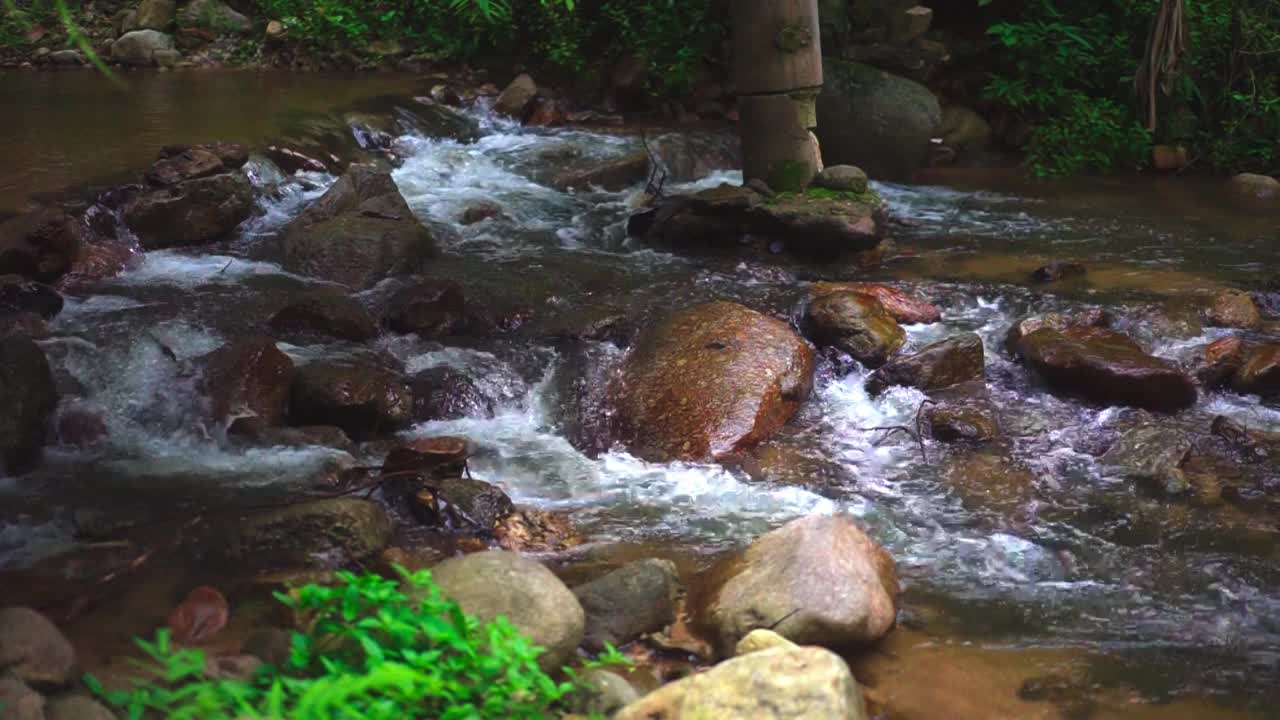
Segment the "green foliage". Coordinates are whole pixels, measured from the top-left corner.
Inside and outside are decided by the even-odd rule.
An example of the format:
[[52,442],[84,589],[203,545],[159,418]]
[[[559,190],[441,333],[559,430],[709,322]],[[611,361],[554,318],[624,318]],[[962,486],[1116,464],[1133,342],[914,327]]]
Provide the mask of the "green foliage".
[[[339,573],[340,584],[332,587],[309,585],[276,597],[307,621],[305,631],[293,633],[291,656],[284,667],[264,666],[250,679],[218,679],[208,676],[204,652],[173,646],[167,629],[159,631],[153,641],[137,641],[151,662],[143,664],[151,679],[126,692],[106,692],[94,678],[85,679],[89,686],[133,720],[156,717],[178,720],[433,720],[538,719],[551,716],[580,689],[574,674],[567,670],[568,681],[557,682],[537,667],[540,651],[503,618],[486,625],[463,613],[457,604],[444,598],[428,572],[404,573],[401,583],[372,574]],[[613,648],[592,666],[623,661]]]

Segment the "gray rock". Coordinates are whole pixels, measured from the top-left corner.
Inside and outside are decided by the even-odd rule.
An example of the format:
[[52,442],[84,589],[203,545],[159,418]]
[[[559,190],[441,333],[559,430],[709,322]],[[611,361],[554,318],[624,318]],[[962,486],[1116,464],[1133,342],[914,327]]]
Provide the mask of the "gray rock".
[[583,711],[609,717],[622,708],[639,700],[641,696],[628,681],[617,673],[597,668],[589,670],[582,674],[583,688],[580,705]]
[[243,33],[251,30],[252,22],[248,17],[236,11],[220,0],[193,0],[177,14],[181,26],[204,28],[217,33]]
[[651,632],[658,632],[675,621],[676,603],[681,587],[675,565],[667,560],[649,559],[630,563],[596,580],[573,589],[586,614],[585,648],[595,651],[602,650],[606,643],[618,647]]
[[253,191],[251,183],[242,173],[234,172],[195,179],[138,196],[126,205],[123,212],[125,221],[146,249],[199,245],[215,241],[230,233],[253,212]]
[[840,192],[864,193],[868,186],[868,177],[862,169],[852,165],[834,165],[825,168],[819,172],[815,179],[814,184],[822,188]]
[[432,569],[433,578],[446,596],[459,603],[463,611],[487,623],[503,616],[537,645],[547,650],[539,659],[539,666],[546,670],[558,669],[572,658],[584,635],[584,611],[574,594],[543,565],[514,553],[503,551],[487,551],[446,560]]
[[0,676],[0,720],[46,720],[44,698],[20,679],[11,675],[5,674]]
[[972,109],[964,106],[950,105],[942,110],[940,131],[945,145],[957,149],[981,149],[990,144],[992,129],[985,119]]
[[930,153],[933,139],[939,135],[941,126],[941,110],[935,96],[921,84],[861,64],[827,58],[824,67],[825,83],[817,104],[818,124],[817,132],[825,161],[830,164],[854,164],[874,176],[890,179],[905,179],[926,161]]
[[85,57],[79,50],[69,49],[51,52],[48,56],[49,62],[56,65],[72,66],[73,65],[82,65],[85,61]]
[[154,55],[157,50],[174,50],[174,42],[170,36],[156,30],[145,29],[127,32],[115,41],[111,47],[111,58],[124,65],[146,66],[154,64]]
[[108,708],[88,697],[79,695],[74,695],[48,700],[45,711],[45,720],[116,720],[116,717]]
[[49,422],[57,406],[58,396],[51,369],[43,351],[32,339],[23,336],[11,335],[0,339],[0,467],[6,474],[15,474],[27,470],[39,460],[46,439]]
[[257,567],[284,567],[329,564],[333,561],[359,560],[371,557],[387,545],[393,528],[384,510],[377,504],[357,498],[334,498],[306,502],[244,517],[232,531],[223,549],[228,560]]
[[1122,435],[1101,458],[1102,465],[1131,479],[1152,484],[1169,494],[1179,494],[1189,489],[1188,481],[1180,467],[1192,447],[1191,437],[1179,430],[1155,426],[1144,426],[1130,430]]
[[155,50],[152,54],[152,59],[155,65],[161,68],[174,68],[182,59],[182,55],[177,49],[167,49],[161,48]]
[[538,95],[538,88],[532,77],[527,74],[520,74],[505,88],[495,101],[493,108],[496,113],[519,120],[523,120],[533,100]]
[[126,21],[122,26],[122,31],[143,30],[147,29],[162,31],[167,30],[173,21],[176,5],[175,0],[141,0],[134,11],[127,16]]
[[75,663],[75,652],[69,641],[53,623],[36,611],[26,607],[10,607],[0,609],[0,667],[20,681],[38,685],[62,685],[68,681]]

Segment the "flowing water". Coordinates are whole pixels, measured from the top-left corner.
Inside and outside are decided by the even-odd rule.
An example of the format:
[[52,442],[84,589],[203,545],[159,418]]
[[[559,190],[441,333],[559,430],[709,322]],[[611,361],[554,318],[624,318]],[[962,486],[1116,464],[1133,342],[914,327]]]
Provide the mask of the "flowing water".
[[[1048,394],[1003,352],[1004,332],[1025,313],[1101,305],[1112,309],[1122,326],[1156,354],[1178,360],[1225,331],[1178,328],[1152,321],[1193,293],[1238,283],[1258,285],[1280,261],[1275,219],[1240,215],[1218,201],[1207,182],[1090,181],[1036,186],[997,177],[944,186],[876,186],[902,223],[894,230],[901,256],[874,274],[920,291],[944,308],[941,322],[908,327],[909,350],[963,331],[977,331],[986,344],[987,402],[997,408],[1007,439],[1003,450],[981,458],[872,428],[912,424],[925,396],[900,387],[874,399],[862,387],[867,373],[822,371],[812,399],[772,447],[785,453],[787,468],[762,479],[719,465],[645,462],[616,447],[594,457],[574,449],[563,375],[616,360],[621,351],[604,342],[568,351],[547,329],[606,308],[631,309],[643,317],[703,299],[729,298],[786,318],[808,280],[865,276],[854,267],[674,255],[633,244],[623,226],[641,191],[564,193],[547,186],[546,174],[566,165],[586,166],[633,152],[638,140],[621,135],[514,128],[475,110],[483,135],[476,143],[412,136],[398,139],[397,185],[422,219],[454,226],[437,273],[458,280],[475,302],[532,306],[536,320],[516,334],[456,346],[388,335],[373,343],[415,371],[445,364],[465,372],[499,403],[495,417],[420,424],[407,435],[464,435],[479,447],[472,473],[501,486],[520,504],[566,512],[596,547],[631,543],[707,559],[793,517],[844,510],[858,515],[896,558],[906,586],[904,622],[942,624],[952,639],[998,647],[1080,649],[1096,658],[1089,682],[1132,689],[1149,702],[1203,693],[1221,701],[1184,717],[1232,716],[1242,707],[1263,718],[1280,698],[1280,554],[1274,519],[1226,507],[1198,507],[1157,497],[1107,474],[1095,458],[1140,412],[1094,407]],[[152,251],[139,267],[69,299],[45,348],[72,403],[106,414],[110,443],[91,452],[51,451],[46,467],[28,478],[0,480],[0,567],[32,567],[74,543],[75,532],[171,517],[182,508],[305,487],[344,461],[341,453],[323,448],[238,450],[208,423],[193,361],[238,333],[258,331],[286,297],[311,283],[255,258],[255,248],[333,178],[284,179],[265,159],[252,160],[259,184],[283,183],[233,241],[201,252]],[[1228,415],[1255,429],[1280,430],[1280,409],[1230,393],[1212,393],[1171,422],[1205,435],[1214,415]],[[219,138],[258,141],[269,132],[273,107],[254,106],[266,95],[220,80],[194,82],[212,109],[220,97],[252,120]],[[1026,274],[1049,258],[1087,261],[1091,280],[1050,292],[1028,286]],[[23,156],[35,177],[58,176],[61,153],[80,153],[73,131],[56,131]],[[143,148],[97,164],[95,171],[143,166],[158,144],[196,137],[171,135],[140,129]],[[473,200],[496,200],[508,217],[462,227],[459,215]],[[299,361],[357,350],[336,344],[281,347]],[[67,98],[52,90],[22,112],[41,117]],[[181,125],[187,96],[180,93],[158,112]],[[741,179],[724,171],[689,183],[692,188]],[[1002,470],[1025,472],[1026,482],[1002,485]],[[361,295],[371,304],[394,288],[390,284]],[[218,134],[226,129],[213,121],[193,132]]]

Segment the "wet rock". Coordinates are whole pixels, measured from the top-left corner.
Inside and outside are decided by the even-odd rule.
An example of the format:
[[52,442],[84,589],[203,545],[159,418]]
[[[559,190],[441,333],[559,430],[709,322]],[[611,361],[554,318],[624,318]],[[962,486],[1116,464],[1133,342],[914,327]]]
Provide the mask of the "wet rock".
[[146,29],[127,32],[112,43],[111,48],[111,58],[115,61],[124,65],[145,66],[154,64],[156,51],[174,51],[174,44],[172,38],[168,35],[159,31]]
[[1037,269],[1031,274],[1032,283],[1045,284],[1082,278],[1087,275],[1087,268],[1082,264],[1078,263],[1054,261]]
[[348,452],[353,450],[354,444],[341,428],[329,426],[304,426],[302,427],[284,427],[246,428],[241,436],[244,440],[263,447],[282,447],[297,448],[317,446],[332,448]]
[[400,373],[386,368],[342,362],[319,361],[297,368],[290,392],[289,418],[296,425],[331,425],[341,428],[353,439],[362,440],[393,431],[409,424],[412,420],[413,400],[412,388]]
[[492,201],[482,200],[470,204],[464,211],[460,220],[461,224],[470,226],[491,219],[500,220],[509,219],[500,205]]
[[288,406],[295,367],[289,356],[280,351],[271,337],[251,336],[234,340],[213,353],[209,356],[204,383],[211,400],[211,408],[215,421],[227,428],[229,432],[239,432],[254,428],[272,427],[282,424]]
[[818,127],[817,132],[825,161],[830,164],[852,164],[862,168],[870,175],[887,179],[907,179],[914,170],[925,164],[932,146],[932,139],[941,133],[942,115],[937,99],[929,90],[915,82],[858,63],[828,59],[824,64],[825,82],[817,103]]
[[768,438],[789,420],[812,390],[814,362],[811,348],[784,323],[737,304],[718,301],[681,310],[646,330],[633,347],[611,392],[615,404],[620,437],[636,452],[689,460],[714,458],[748,448]]
[[906,324],[933,323],[941,319],[941,310],[926,300],[895,287],[875,283],[857,282],[820,282],[815,284],[811,290],[811,297],[815,298],[835,292],[855,292],[873,296],[879,301],[897,322]]
[[503,518],[494,529],[494,535],[499,547],[512,552],[529,553],[560,553],[581,545],[586,541],[564,514],[524,508],[516,511]]
[[385,549],[380,556],[380,560],[387,574],[395,574],[397,567],[412,572],[433,567],[448,557],[449,553],[445,549],[429,546],[422,546],[404,547],[395,546]]
[[982,340],[976,333],[966,333],[931,345],[909,356],[895,358],[875,372],[867,381],[867,390],[875,396],[894,385],[913,387],[927,392],[937,390],[984,377],[985,358]]
[[0,315],[0,337],[15,336],[26,337],[35,340],[47,339],[51,333],[48,325],[43,318],[33,312],[8,312]]
[[557,401],[554,405],[555,421],[571,445],[589,456],[595,457],[609,448],[615,440],[609,396],[609,387],[622,358],[623,352],[612,344],[574,342],[560,354],[560,360],[551,379]]
[[44,720],[116,720],[115,714],[101,704],[86,696],[78,695],[72,695],[49,700],[46,704]]
[[839,192],[864,193],[868,187],[868,177],[862,169],[851,165],[835,165],[821,169],[813,181],[815,186]]
[[316,172],[320,173],[327,172],[329,168],[325,163],[298,150],[282,146],[272,145],[265,149],[265,156],[279,167],[281,171],[288,175],[292,175],[302,172]]
[[523,121],[527,114],[534,99],[538,94],[538,88],[532,77],[527,74],[520,74],[504,89],[494,102],[493,109],[495,113],[514,119]]
[[834,347],[848,354],[866,367],[874,368],[882,365],[905,344],[906,334],[883,305],[873,296],[856,292],[842,291],[819,295],[809,305],[806,316],[812,338],[818,345]]
[[75,652],[69,641],[53,623],[35,610],[23,607],[0,608],[0,668],[20,681],[40,686],[53,685],[62,685],[69,681],[76,661]]
[[1239,393],[1254,394],[1269,398],[1280,395],[1280,344],[1261,344],[1246,347],[1240,366],[1231,377],[1231,387]]
[[40,694],[18,678],[8,674],[0,674],[0,720],[46,720],[45,700]]
[[44,282],[52,282],[71,270],[88,231],[82,222],[58,208],[45,207],[0,223],[0,274],[16,274]]
[[1238,290],[1226,290],[1215,294],[1205,312],[1206,321],[1210,326],[1253,330],[1260,328],[1262,324],[1261,311],[1249,293]]
[[1127,336],[1106,329],[1071,327],[1060,331],[1045,327],[1024,336],[1017,344],[1018,353],[1054,390],[1080,396],[1092,401],[1110,405],[1128,405],[1161,412],[1172,412],[1192,406],[1198,397],[1195,385],[1190,377],[1165,360],[1147,354]]
[[86,61],[84,54],[78,50],[69,49],[51,52],[47,57],[48,61],[54,65],[67,67],[83,65]]
[[755,481],[812,488],[822,488],[837,487],[849,479],[845,468],[810,448],[796,446],[781,440],[768,442],[754,449],[750,454],[740,458],[734,458],[733,462]]
[[1245,352],[1245,344],[1242,339],[1235,337],[1225,337],[1197,349],[1191,364],[1191,372],[1198,382],[1205,388],[1215,388],[1226,384],[1242,366]]
[[524,635],[546,651],[538,660],[539,666],[546,670],[558,669],[572,658],[583,638],[585,617],[583,609],[574,595],[554,574],[537,562],[507,551],[489,551],[449,559],[434,567],[431,574],[444,595],[456,601],[467,614],[475,616],[483,622],[490,622],[500,616],[505,617]]
[[581,675],[584,688],[578,702],[584,712],[593,713],[592,717],[610,717],[622,708],[640,699],[640,695],[628,681],[618,674],[602,668],[589,669]]
[[185,27],[205,28],[218,33],[244,33],[250,31],[252,23],[250,19],[230,7],[220,0],[191,0],[178,14],[178,20]]
[[57,283],[62,289],[93,284],[101,280],[113,277],[140,264],[143,256],[142,249],[130,233],[115,233],[115,218],[113,213],[101,208],[90,211],[110,224],[110,232],[106,234],[92,233],[80,247],[79,252],[68,271]]
[[551,181],[551,186],[562,191],[577,190],[588,190],[596,187],[611,192],[617,192],[643,182],[648,178],[650,165],[647,152],[636,152],[619,159],[602,163],[588,169],[567,171],[554,176]]
[[1267,208],[1280,204],[1280,181],[1268,176],[1248,173],[1243,173],[1235,176],[1231,179],[1229,187],[1232,196],[1246,206],[1254,208]]
[[248,178],[236,171],[185,181],[171,187],[146,193],[132,200],[124,207],[123,214],[126,225],[137,235],[144,248],[149,249],[207,244],[227,235],[251,215],[253,207],[253,190]]
[[85,409],[71,409],[60,413],[56,425],[58,444],[65,446],[87,448],[99,445],[110,435],[106,422],[101,413],[96,412]]
[[[222,156],[209,146],[173,146],[165,149],[160,159],[151,166],[145,176],[148,183],[158,187],[170,187],[186,181],[215,175],[231,170],[236,170],[245,163],[229,167]],[[243,156],[247,158],[247,149]]]
[[305,335],[317,335],[360,342],[373,339],[379,335],[378,323],[363,305],[353,298],[348,292],[335,288],[325,288],[305,292],[294,297],[291,303],[272,316],[269,323],[272,330],[279,333],[295,333]]
[[1237,451],[1252,459],[1263,459],[1274,456],[1280,455],[1280,433],[1253,430],[1226,416],[1216,416],[1212,422],[1210,431],[1212,435],[1225,441]]
[[412,473],[424,477],[447,478],[459,477],[465,473],[466,463],[470,453],[470,446],[466,438],[449,436],[438,436],[412,440],[397,446],[389,451],[382,466],[383,473],[403,474]]
[[241,565],[264,567],[281,567],[322,565],[349,560],[357,561],[373,557],[388,544],[392,531],[391,523],[381,507],[367,500],[345,497],[304,502],[242,518],[221,547],[227,559]]
[[940,475],[949,487],[957,493],[966,508],[975,511],[995,513],[1008,522],[1020,520],[1033,505],[1035,498],[1035,477],[1026,467],[1010,457],[995,451],[985,450],[976,452],[956,454],[949,457]]
[[958,150],[981,149],[986,148],[990,143],[992,135],[992,128],[982,116],[970,108],[958,105],[950,105],[942,109],[940,132],[945,146]]
[[1175,429],[1151,426],[1145,426],[1129,430],[1120,437],[1100,460],[1101,464],[1128,478],[1153,485],[1171,495],[1184,493],[1189,489],[1188,480],[1180,467],[1191,449],[1191,439],[1184,433]]
[[736,133],[723,132],[703,133],[687,131],[662,135],[650,142],[651,149],[666,178],[667,183],[692,182],[706,177],[716,171],[739,169],[742,164],[739,140]]
[[776,648],[795,648],[799,646],[771,630],[762,628],[753,630],[739,641],[734,650],[734,657]]
[[658,632],[675,621],[677,599],[681,592],[681,585],[675,565],[667,560],[649,559],[630,563],[598,579],[575,588],[574,591],[586,614],[584,646],[592,652],[602,651],[607,643],[618,648],[648,633]]
[[388,302],[383,318],[383,323],[394,332],[406,334],[414,333],[424,338],[436,338],[459,334],[467,328],[467,307],[463,289],[453,282],[431,282],[413,285],[394,294]]
[[845,662],[833,652],[817,647],[781,647],[748,654],[723,662],[708,670],[664,686],[619,711],[614,720],[697,720],[703,718],[751,718],[761,720],[866,720],[867,716],[860,688]]
[[185,645],[197,645],[205,642],[213,637],[228,624],[230,610],[226,599],[218,589],[207,586],[201,586],[191,590],[180,604],[173,610],[168,619],[168,626],[175,641]]
[[486,418],[494,416],[494,400],[486,395],[474,381],[463,372],[443,366],[422,370],[412,378],[411,384],[414,400],[413,418],[418,421],[451,420],[466,418]]
[[1006,333],[1005,346],[1010,355],[1018,356],[1017,346],[1022,337],[1042,328],[1061,330],[1074,327],[1108,327],[1111,323],[1111,317],[1102,309],[1091,309],[1086,311],[1070,315],[1059,313],[1050,313],[1022,318],[1015,322]]
[[26,471],[38,461],[46,439],[49,422],[57,406],[58,396],[50,366],[43,352],[37,344],[29,338],[17,336],[0,338],[0,459],[4,473],[14,474]]
[[38,282],[27,280],[18,275],[2,275],[0,279],[0,311],[15,313],[29,312],[34,313],[47,320],[53,318],[62,310],[64,303],[62,296],[53,288]]
[[999,425],[992,413],[978,409],[962,407],[940,407],[929,410],[928,421],[932,437],[943,442],[980,444],[989,442],[997,438],[1000,432]]
[[369,166],[353,164],[333,186],[286,227],[279,241],[280,262],[287,270],[336,282],[355,288],[368,288],[387,277],[422,271],[437,254],[431,232],[416,219],[389,174]]
[[796,520],[756,540],[746,551],[721,562],[708,571],[705,584],[689,602],[696,625],[704,630],[721,656],[728,656],[743,637],[756,628],[767,628],[798,644],[819,644],[836,649],[871,644],[889,632],[895,622],[897,583],[893,559],[865,533],[849,515],[841,514],[832,516],[816,515]]
[[489,483],[464,477],[452,477],[443,479],[423,481],[411,491],[408,499],[411,512],[425,525],[466,532],[491,533],[500,522],[515,510],[509,497],[499,488]]

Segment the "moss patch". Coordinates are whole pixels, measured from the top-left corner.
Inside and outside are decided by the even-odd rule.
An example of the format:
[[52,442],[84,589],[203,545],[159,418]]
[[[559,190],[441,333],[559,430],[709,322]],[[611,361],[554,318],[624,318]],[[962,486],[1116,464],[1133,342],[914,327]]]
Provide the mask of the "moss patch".
[[766,204],[775,205],[786,203],[827,202],[847,202],[873,206],[878,206],[882,201],[876,190],[868,188],[865,192],[839,191],[816,187],[812,187],[802,192],[780,192],[767,200]]
[[803,190],[813,179],[811,168],[806,163],[799,161],[786,161],[772,167],[767,180],[768,187],[781,191],[797,192]]

